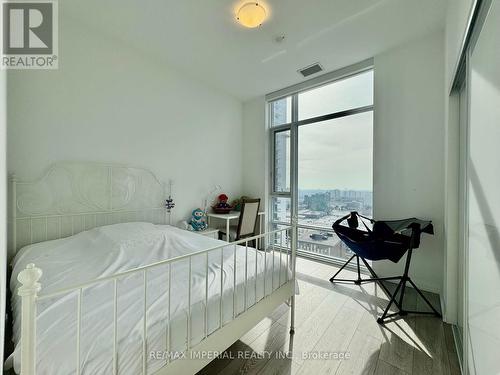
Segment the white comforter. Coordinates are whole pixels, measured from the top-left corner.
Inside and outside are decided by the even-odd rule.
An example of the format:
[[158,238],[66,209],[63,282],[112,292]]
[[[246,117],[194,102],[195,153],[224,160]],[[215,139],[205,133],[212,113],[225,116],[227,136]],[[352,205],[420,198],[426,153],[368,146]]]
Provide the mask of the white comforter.
[[[13,293],[14,333],[14,369],[20,373],[20,327],[21,305],[16,293],[18,288],[17,275],[30,262],[43,270],[41,296],[63,288],[144,265],[221,245],[223,242],[168,226],[160,226],[147,223],[126,223],[95,228],[68,238],[31,245],[21,250],[13,262],[13,275],[10,286]],[[39,302],[37,306],[37,375],[75,374],[76,366],[77,292]],[[113,281],[83,289],[81,328],[80,360],[81,374],[111,374],[113,366]],[[119,374],[142,374],[143,290],[143,274],[121,278],[118,283],[118,317],[117,346]],[[250,248],[247,256],[243,246],[236,248],[236,315],[245,309],[245,259],[248,258],[247,275],[247,307],[263,296],[265,284],[267,294],[286,278],[286,255],[280,262],[278,253],[273,257],[267,254],[267,271],[264,284],[264,253]],[[147,272],[147,372],[152,373],[164,365],[164,360],[152,358],[148,353],[166,350],[168,298],[168,265],[163,265]],[[171,306],[171,351],[181,351],[186,348],[188,300],[188,260],[172,263]],[[191,344],[195,345],[204,338],[205,286],[205,254],[193,257],[192,267],[191,326]],[[221,249],[209,254],[208,288],[209,292],[208,315],[208,333],[212,332],[220,326]],[[222,273],[223,283],[223,322],[229,322],[233,317],[234,244],[224,248]],[[255,279],[256,259],[257,263],[257,285]]]

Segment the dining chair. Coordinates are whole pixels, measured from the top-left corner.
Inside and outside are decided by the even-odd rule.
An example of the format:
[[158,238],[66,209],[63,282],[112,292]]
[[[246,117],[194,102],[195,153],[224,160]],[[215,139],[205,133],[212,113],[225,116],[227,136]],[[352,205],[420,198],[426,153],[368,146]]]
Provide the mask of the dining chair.
[[[225,235],[229,243],[231,240],[236,241],[250,237],[255,236],[257,231],[257,226],[258,214],[260,206],[260,198],[255,199],[245,199],[241,204],[241,210],[237,226],[230,226],[228,235],[225,228],[219,230],[219,239],[222,240]],[[253,247],[256,247],[256,241],[252,240]]]

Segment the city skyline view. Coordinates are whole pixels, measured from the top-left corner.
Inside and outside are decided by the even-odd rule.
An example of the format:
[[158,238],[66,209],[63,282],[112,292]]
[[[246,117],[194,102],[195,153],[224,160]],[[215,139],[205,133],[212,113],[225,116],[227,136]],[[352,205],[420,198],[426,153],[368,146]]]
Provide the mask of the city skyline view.
[[[372,216],[373,150],[373,71],[369,71],[329,84],[300,93],[293,104],[290,96],[271,103],[271,126],[277,126],[291,123],[294,104],[298,120],[318,118],[318,120],[298,126],[298,151],[296,156],[298,173],[298,249],[325,257],[344,258],[351,256],[351,252],[331,230],[332,223],[354,210],[365,216]],[[274,191],[291,194],[291,134],[288,128],[274,132]],[[291,198],[286,196],[273,197],[273,222],[289,223],[291,212]],[[357,110],[328,120],[318,117],[356,109]]]

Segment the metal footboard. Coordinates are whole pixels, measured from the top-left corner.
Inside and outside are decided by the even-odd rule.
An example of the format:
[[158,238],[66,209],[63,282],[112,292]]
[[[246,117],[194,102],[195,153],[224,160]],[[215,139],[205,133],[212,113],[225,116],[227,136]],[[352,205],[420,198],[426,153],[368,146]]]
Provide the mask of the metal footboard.
[[[166,298],[168,302],[166,325],[167,336],[164,350],[169,353],[172,347],[171,326],[173,317],[171,310],[171,297],[174,292],[171,287],[173,263],[183,261],[188,262],[187,304],[187,323],[185,328],[186,352],[191,349],[193,261],[195,257],[205,257],[204,326],[202,341],[207,339],[212,334],[223,328],[225,323],[223,314],[224,292],[224,266],[229,267],[224,260],[225,249],[232,248],[234,261],[232,287],[233,320],[263,300],[286,284],[295,281],[296,244],[295,231],[292,226],[268,232],[232,243],[222,244],[211,248],[165,260],[89,281],[81,284],[68,287],[49,294],[43,294],[43,287],[39,282],[43,271],[31,263],[17,276],[21,285],[17,291],[22,300],[21,333],[21,375],[33,375],[37,374],[36,363],[36,336],[37,304],[72,293],[76,294],[77,301],[74,313],[76,318],[76,344],[74,349],[76,354],[76,375],[82,374],[82,351],[81,347],[82,329],[82,307],[84,302],[82,296],[85,289],[104,283],[111,282],[113,287],[112,299],[113,309],[113,355],[112,362],[113,374],[119,374],[118,357],[118,307],[119,293],[118,282],[125,277],[133,275],[142,277],[142,374],[148,374],[148,316],[147,312],[148,278],[148,271],[161,266],[168,268],[168,285]],[[220,291],[219,302],[219,327],[210,333],[209,327],[209,294],[209,255],[220,252]],[[243,311],[238,312],[236,306],[237,295],[236,252],[243,247],[245,251],[244,278],[244,302]],[[248,302],[247,294],[249,290],[249,273],[255,274],[255,299],[252,304]],[[260,299],[257,295],[257,277],[263,277],[263,292]],[[249,248],[248,243],[258,240],[265,245],[263,250]],[[260,252],[264,260],[264,271],[258,275],[258,258]],[[249,269],[249,257],[255,257],[255,270]],[[292,294],[291,299],[292,316],[291,331],[293,333],[294,299]],[[271,286],[265,284],[270,271],[271,273]],[[169,357],[165,366],[176,360]],[[274,267],[279,267],[277,276]],[[272,269],[267,268],[270,261]],[[267,260],[271,255],[272,261]],[[72,341],[69,345],[74,345]]]

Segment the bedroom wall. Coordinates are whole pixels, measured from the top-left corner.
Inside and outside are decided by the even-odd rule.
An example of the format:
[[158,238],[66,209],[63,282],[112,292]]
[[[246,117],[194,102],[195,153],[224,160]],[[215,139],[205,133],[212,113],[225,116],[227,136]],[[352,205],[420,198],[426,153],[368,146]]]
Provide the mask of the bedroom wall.
[[264,177],[269,175],[269,133],[266,127],[266,102],[264,97],[259,97],[244,103],[243,108],[243,172],[243,183],[245,196],[260,197],[263,208],[267,207],[267,196],[269,191],[268,180]]
[[122,163],[149,168],[163,180],[174,179],[175,219],[187,218],[193,208],[201,206],[204,197],[218,183],[231,198],[242,193],[242,102],[220,91],[211,88],[171,68],[153,55],[147,55],[107,36],[78,24],[68,17],[61,17],[59,71],[9,71],[8,91],[8,169],[21,180],[29,180],[39,177],[52,162],[68,160],[99,161]]
[[[416,283],[425,290],[442,293],[444,248],[443,237],[444,205],[444,84],[444,34],[439,32],[375,57],[375,105],[374,128],[374,216],[379,219],[388,219],[414,216],[433,220],[435,236],[423,235],[421,246],[415,253],[412,264],[411,275]],[[381,275],[389,275],[402,270],[405,263],[375,262],[375,268]]]

